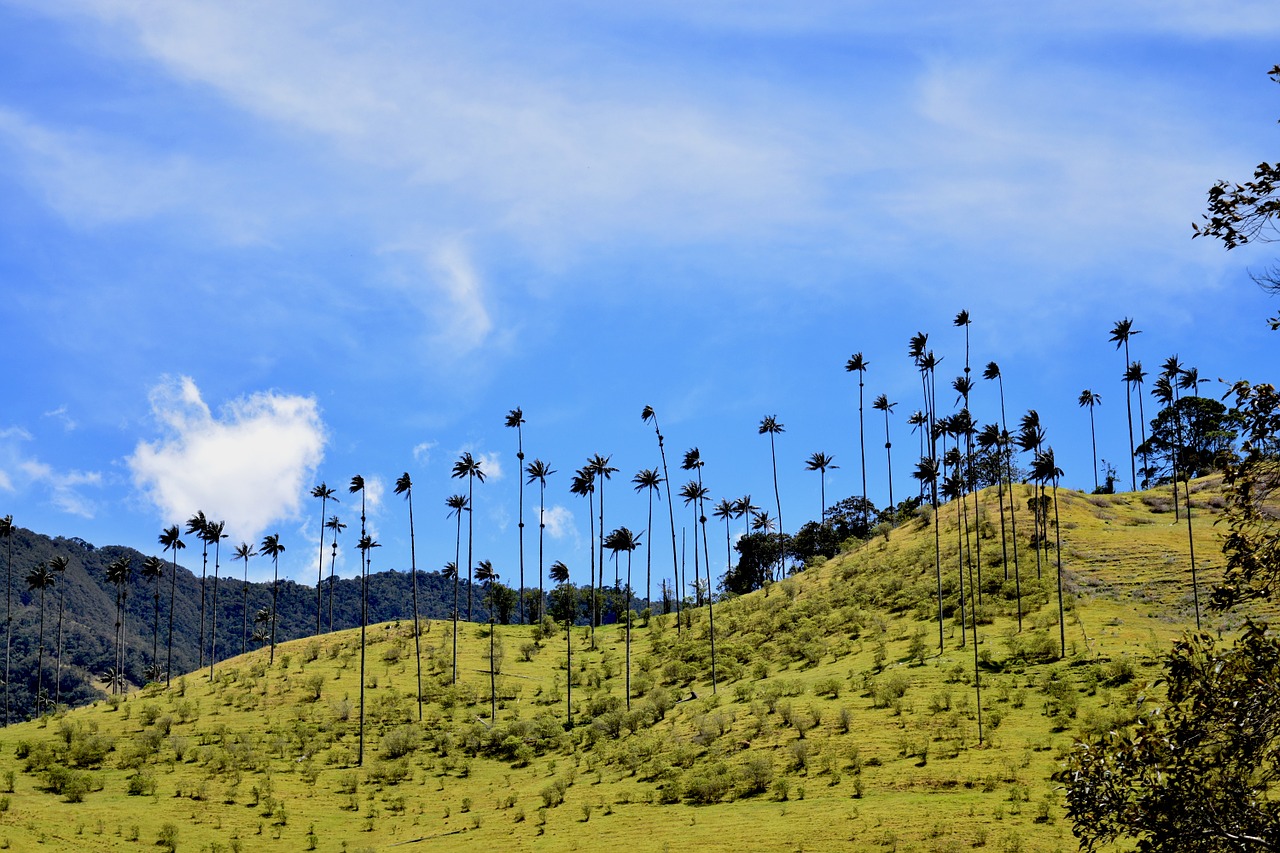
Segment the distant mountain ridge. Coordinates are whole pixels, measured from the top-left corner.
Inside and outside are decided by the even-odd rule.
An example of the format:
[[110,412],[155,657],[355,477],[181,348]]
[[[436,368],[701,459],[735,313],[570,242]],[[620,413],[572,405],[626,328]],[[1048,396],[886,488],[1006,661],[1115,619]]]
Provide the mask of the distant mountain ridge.
[[[152,661],[155,584],[142,577],[141,568],[147,555],[127,546],[97,546],[77,537],[50,537],[15,525],[12,538],[12,588],[13,636],[10,666],[10,719],[15,722],[35,716],[40,609],[40,592],[28,589],[25,577],[37,566],[61,554],[70,564],[56,586],[45,592],[44,687],[50,700],[59,692],[63,704],[75,706],[100,698],[115,657],[116,588],[106,580],[106,565],[119,557],[128,557],[131,567],[124,617],[127,650],[124,674],[128,683],[143,684]],[[231,548],[222,549],[217,592],[217,660],[223,660],[260,645],[253,638],[255,613],[271,606],[271,581],[247,584],[248,640],[244,641],[246,584],[234,576],[243,571],[243,564],[230,558]],[[173,612],[172,675],[193,671],[199,665],[201,576],[178,562]],[[385,570],[369,575],[369,623],[412,618],[412,578],[408,572]],[[316,588],[281,579],[278,594],[277,642],[313,635],[316,627]],[[450,616],[454,582],[438,572],[418,571],[419,613],[426,619],[444,619]],[[332,627],[336,631],[360,625],[360,580],[340,578],[333,583]],[[158,657],[161,669],[167,662],[172,561],[166,560],[164,575],[160,582]],[[214,555],[211,551],[205,586],[206,604],[204,665],[208,666],[213,607]],[[62,668],[60,691],[55,686],[58,592],[64,596]],[[0,632],[5,621],[4,583],[9,567],[5,560],[9,543],[0,539]],[[329,630],[330,590],[327,578],[323,587],[322,630]],[[487,617],[476,589],[477,618]],[[463,597],[468,587],[465,578],[460,585]],[[190,544],[183,556],[193,555]],[[194,550],[197,566],[201,551]]]

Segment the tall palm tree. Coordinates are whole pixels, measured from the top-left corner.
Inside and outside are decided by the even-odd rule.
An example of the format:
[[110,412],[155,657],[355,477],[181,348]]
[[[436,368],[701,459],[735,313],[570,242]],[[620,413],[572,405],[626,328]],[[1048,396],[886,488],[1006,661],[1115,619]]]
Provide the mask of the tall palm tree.
[[572,727],[572,655],[571,630],[574,620],[574,609],[569,606],[573,590],[569,585],[569,570],[565,563],[557,559],[549,569],[549,574],[552,580],[560,585],[562,600],[565,604],[564,611],[564,619],[566,630],[566,645],[567,655],[566,678],[567,702],[567,727]]
[[496,629],[494,591],[494,586],[500,577],[488,559],[478,561],[475,574],[476,580],[481,583],[485,591],[485,602],[489,618],[489,632],[490,646],[489,663],[491,686],[491,725],[496,724],[496,678],[497,664],[495,652]]
[[[1197,628],[1200,629],[1200,608],[1198,592],[1198,581],[1191,522],[1190,471],[1185,469],[1182,473],[1186,494],[1186,516],[1193,587],[1193,597]],[[1175,354],[1167,359],[1163,366],[1162,377],[1170,387],[1171,401],[1175,414],[1180,400],[1179,389],[1188,387],[1188,383],[1184,382],[1185,371]],[[1180,417],[1175,416],[1175,444],[1173,456],[1173,488],[1175,512],[1175,521],[1177,521],[1176,509],[1178,504],[1179,456],[1182,449],[1183,441]],[[1190,386],[1195,387],[1194,376]]]
[[846,372],[859,372],[859,429],[862,490],[864,513],[864,525],[869,525],[869,516],[867,512],[866,501],[867,496],[865,450],[864,417],[864,388],[865,372],[870,363],[863,356],[863,352],[857,352],[846,363]]
[[166,687],[171,683],[174,618],[174,613],[176,597],[176,557],[178,550],[185,549],[185,544],[181,539],[181,531],[179,525],[175,524],[164,530],[160,535],[158,541],[163,546],[163,550],[172,551],[171,582],[168,627],[167,652],[167,659],[165,671]]
[[1101,396],[1092,390],[1086,389],[1079,394],[1078,405],[1083,408],[1087,407],[1089,411],[1093,461],[1093,468],[1095,480],[1095,491],[1099,488],[1100,484],[1098,477],[1098,459],[1096,445],[1096,431],[1094,413],[1094,408],[1101,403]]
[[539,485],[539,515],[538,562],[539,579],[538,588],[538,604],[536,618],[541,620],[544,610],[545,597],[544,582],[544,552],[545,518],[545,499],[546,479],[552,474],[556,473],[547,463],[540,459],[535,458],[525,469],[528,476],[527,484],[533,484],[536,480]]
[[483,483],[486,475],[482,469],[482,464],[469,452],[464,452],[457,462],[453,465],[451,477],[459,479],[465,477],[468,483],[467,507],[468,519],[468,554],[467,567],[468,587],[467,591],[468,621],[472,620],[472,570],[473,556],[474,482],[478,480]]
[[338,503],[335,489],[329,487],[323,480],[319,485],[314,487],[311,492],[311,497],[321,499],[322,504],[320,517],[321,521],[318,554],[316,634],[321,634],[322,606],[323,554],[325,546],[325,524],[327,501],[331,499]]
[[153,582],[153,652],[151,665],[147,671],[148,681],[158,681],[160,669],[158,663],[158,638],[160,599],[160,582],[163,578],[165,567],[164,560],[156,556],[148,556],[143,560],[141,572],[143,579]]
[[[927,415],[921,410],[915,410],[907,419],[908,426],[911,426],[911,432],[919,434],[919,457],[924,458],[926,454],[925,451],[925,433],[928,422]],[[924,481],[920,481],[919,496],[921,504],[925,498]]]
[[1114,324],[1110,334],[1110,341],[1115,343],[1117,349],[1124,348],[1125,358],[1126,402],[1130,448],[1131,476],[1131,486],[1133,491],[1137,491],[1136,468],[1136,459],[1133,426],[1132,403],[1132,385],[1128,378],[1130,364],[1129,349],[1129,341],[1132,336],[1141,332],[1132,328],[1133,318],[1125,318]]
[[735,510],[733,502],[727,499],[721,499],[713,508],[712,514],[716,518],[724,521],[726,534],[726,572],[732,568],[732,553],[729,523],[731,519],[735,517]]
[[[663,473],[662,479],[665,484],[670,525],[673,562],[673,578],[678,589],[679,582],[677,577],[679,566],[679,557],[677,551],[676,531],[674,519],[674,508],[671,491],[669,472],[665,456],[664,439],[659,427],[658,421],[652,406],[646,405],[642,411],[642,421],[646,423],[653,421],[660,451]],[[676,623],[678,636],[681,630],[680,609],[680,597],[677,592],[676,599],[676,606],[677,618]]]
[[395,487],[395,494],[404,494],[407,502],[411,540],[411,580],[415,652],[417,679],[417,700],[419,721],[422,722],[422,687],[420,633],[421,629],[418,600],[418,587],[416,565],[416,549],[412,502],[412,482],[409,474],[406,470],[397,480]]
[[449,515],[457,517],[457,530],[455,544],[455,557],[452,576],[453,584],[453,608],[452,612],[453,632],[452,636],[453,650],[452,683],[457,684],[457,644],[459,613],[459,578],[458,563],[460,556],[460,544],[461,522],[463,514],[469,510],[469,501],[466,495],[457,494],[446,499],[446,504],[450,510]]
[[1140,360],[1134,360],[1128,366],[1125,373],[1125,380],[1138,402],[1139,412],[1138,422],[1140,443],[1136,452],[1142,454],[1144,478],[1143,485],[1145,489],[1149,476],[1149,461],[1146,449],[1146,424],[1144,406],[1143,386],[1145,378],[1148,374],[1144,371]]
[[[780,540],[785,540],[785,534],[780,502],[780,494],[778,486],[775,437],[785,431],[784,425],[777,420],[776,415],[770,415],[763,418],[758,428],[758,434],[769,436],[773,471],[773,480],[777,510],[778,531]],[[780,568],[785,571],[785,556],[780,556]],[[785,553],[785,547],[780,551],[780,555]]]
[[934,517],[932,526],[935,534],[935,568],[937,584],[938,619],[939,631],[939,655],[944,651],[944,619],[940,551],[939,515],[937,508],[938,481],[940,473],[937,460],[931,457],[922,457],[916,466],[913,475],[916,479],[929,486],[932,504],[934,508]]
[[128,556],[122,556],[108,563],[106,571],[107,581],[116,587],[116,664],[114,668],[114,693],[123,692],[126,664],[125,634],[123,616],[126,603],[127,589],[131,574],[131,564]]
[[1063,473],[1056,465],[1053,449],[1050,447],[1036,452],[1032,467],[1032,476],[1042,483],[1052,482],[1055,525],[1057,568],[1057,590],[1058,596],[1061,655],[1065,658],[1065,624],[1063,599],[1061,546],[1061,531],[1059,518],[1057,492],[1058,482]]
[[227,538],[224,532],[225,528],[225,521],[214,522],[210,521],[207,527],[206,532],[215,546],[215,568],[211,609],[211,625],[210,638],[211,642],[210,657],[210,680],[212,681],[214,673],[214,667],[217,656],[217,600],[220,560],[220,543],[222,539]]
[[520,624],[525,624],[524,600],[525,594],[524,571],[524,548],[523,535],[525,526],[523,513],[524,459],[522,444],[522,425],[526,423],[520,406],[508,411],[505,422],[507,428],[517,429],[518,445],[517,459],[518,463],[518,512],[519,588],[518,604]]
[[331,543],[331,561],[329,581],[328,631],[333,632],[334,612],[334,601],[336,590],[336,579],[335,574],[336,558],[338,550],[337,537],[347,526],[337,515],[333,515],[325,525],[327,529],[332,531],[333,535]]
[[[1008,427],[1002,374],[998,365],[994,360],[987,364],[983,375],[984,379],[997,381],[999,391],[1001,414],[1001,427],[999,447],[1004,464],[1002,468],[1009,490],[1010,534],[1014,564],[1015,582],[1019,590],[1019,608],[1018,619],[1020,633],[1022,626],[1022,616],[1020,594],[1020,573],[1016,519],[1016,509],[1013,491],[1012,448],[1012,439]],[[1005,562],[1005,580],[1008,580],[1007,556]],[[1001,520],[1003,532],[1003,515]]]
[[61,668],[63,645],[63,622],[65,591],[65,573],[70,564],[68,558],[60,554],[49,559],[49,567],[58,579],[56,586],[58,591],[58,615],[56,633],[55,693],[54,704],[55,709],[60,705]]
[[13,518],[10,514],[0,518],[0,536],[6,540],[6,641],[4,683],[5,726],[9,726],[11,721],[10,698],[10,670],[12,627],[12,541],[14,530]]
[[[711,670],[713,694],[717,692],[717,674],[714,617],[714,583],[711,572],[707,545],[705,503],[709,493],[707,488],[701,484],[701,463],[700,458],[695,468],[698,472],[699,480],[688,483],[680,492],[686,503],[693,502],[696,510],[695,535],[697,530],[697,523],[701,523],[702,528],[703,548],[707,572],[707,597],[711,662]],[[697,542],[695,537],[695,578],[697,562]]]
[[662,482],[662,478],[656,469],[642,469],[632,479],[635,491],[647,490],[648,506],[647,519],[645,535],[649,540],[646,550],[646,606],[652,609],[651,596],[652,542],[652,507],[654,496]]
[[[697,521],[701,524],[703,544],[703,562],[706,567],[708,578],[708,598],[712,591],[711,580],[709,550],[707,543],[705,501],[709,493],[703,486],[701,471],[705,463],[701,458],[699,449],[695,447],[686,453],[682,465],[682,469],[696,472],[699,491],[697,511]],[[695,524],[695,570],[697,565],[696,552],[698,524]]]
[[[604,484],[606,480],[611,479],[612,473],[616,473],[619,469],[610,464],[611,456],[602,456],[596,453],[588,461],[587,467],[596,478],[599,484],[598,489],[597,506],[599,514],[599,565],[600,569],[598,578],[600,593],[603,598],[604,578]],[[615,576],[615,586],[618,581]]]
[[834,457],[823,452],[814,452],[806,461],[806,471],[820,471],[820,519],[823,526],[827,526],[825,494],[825,476],[828,469],[834,469],[840,467],[834,464]]
[[[361,553],[361,637],[359,727],[358,766],[363,766],[365,719],[366,661],[368,615],[368,599],[367,584],[371,560],[371,549],[381,546],[366,533],[362,534],[357,546]],[[363,494],[363,480],[361,480],[361,490]]]
[[186,531],[187,535],[195,535],[202,541],[202,569],[200,587],[200,617],[199,638],[198,669],[202,669],[204,660],[205,618],[205,609],[207,562],[207,554],[209,542],[206,534],[209,520],[201,509],[188,519]]
[[242,654],[247,653],[248,627],[248,594],[249,590],[248,573],[248,562],[250,558],[257,555],[256,547],[252,543],[243,542],[235,549],[234,558],[244,561],[244,574],[242,588]]
[[885,394],[880,394],[873,403],[873,408],[884,413],[886,439],[885,444],[887,464],[887,475],[890,513],[894,512],[896,505],[893,497],[891,447],[889,416],[898,404],[894,402],[890,402]]
[[[592,502],[595,489],[595,478],[588,465],[576,471],[570,487],[570,492],[575,495],[584,496],[588,499],[588,516],[590,528],[589,541],[590,567],[590,578],[588,586],[590,597],[590,625],[591,647],[595,649],[595,632],[598,600],[595,589],[595,519]],[[600,573],[603,575],[603,565]]]
[[954,317],[953,326],[965,329],[965,361],[964,374],[967,378],[970,373],[970,337],[969,328],[971,324],[970,316],[968,310],[962,310]]
[[734,501],[734,517],[744,519],[744,529],[743,536],[748,535],[750,531],[750,523],[754,513],[761,508],[752,503],[752,496],[749,493]]
[[[1037,579],[1042,578],[1042,549],[1047,556],[1047,507],[1045,491],[1047,482],[1044,478],[1036,477],[1034,465],[1031,476],[1039,485],[1039,495],[1038,500],[1033,499],[1036,551],[1037,559]],[[1032,454],[1033,460],[1042,452],[1046,434],[1041,427],[1038,412],[1030,408],[1021,420],[1020,431],[1017,441],[1021,451]],[[1033,497],[1036,490],[1033,486]]]
[[631,576],[632,554],[639,547],[641,537],[625,526],[614,531],[610,536],[610,549],[614,551],[615,555],[620,552],[626,552],[628,556],[628,565],[626,591],[624,610],[626,625],[626,648],[625,681],[626,709],[630,712],[631,684],[631,588]]
[[40,612],[38,642],[37,684],[35,697],[37,717],[39,716],[43,698],[43,658],[44,652],[43,639],[46,590],[53,586],[56,582],[56,575],[45,562],[40,562],[26,575],[25,580],[30,591],[40,591]]
[[261,544],[261,553],[272,558],[273,562],[273,578],[270,628],[270,643],[269,664],[273,664],[276,641],[276,631],[278,607],[278,590],[279,586],[278,571],[278,556],[286,550],[279,540],[279,534],[271,534],[264,537]]
[[706,490],[699,486],[696,480],[691,480],[681,487],[679,494],[683,499],[684,504],[693,508],[693,528],[695,532],[695,546],[694,550],[695,562],[695,606],[701,607],[702,599],[700,568],[700,557],[697,545],[697,536],[699,512],[699,498],[706,494]]

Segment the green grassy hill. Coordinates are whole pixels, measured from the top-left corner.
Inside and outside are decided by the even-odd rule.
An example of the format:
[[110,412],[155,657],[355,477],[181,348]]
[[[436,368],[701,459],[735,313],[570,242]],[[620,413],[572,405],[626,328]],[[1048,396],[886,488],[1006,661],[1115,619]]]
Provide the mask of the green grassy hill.
[[[573,850],[623,845],[635,853],[672,850],[1075,850],[1055,774],[1076,737],[1130,720],[1140,700],[1151,700],[1159,656],[1194,620],[1186,522],[1176,523],[1166,492],[1094,496],[1060,490],[1066,657],[1060,657],[1056,555],[1032,550],[1030,515],[1020,511],[1018,569],[1002,547],[996,492],[986,491],[980,508],[982,600],[976,609],[982,701],[975,696],[973,631],[961,632],[958,611],[964,513],[948,504],[936,516],[944,589],[944,651],[939,654],[932,512],[807,571],[714,608],[717,687],[711,687],[710,613],[698,609],[678,631],[673,614],[633,627],[628,708],[625,626],[571,630],[573,726],[566,729],[566,636],[529,626],[498,626],[497,721],[490,719],[489,626],[460,624],[458,684],[452,684],[452,625],[435,619],[423,625],[422,722],[416,700],[413,625],[405,620],[368,629],[364,765],[358,766],[360,631],[292,641],[278,647],[273,666],[261,650],[222,663],[211,683],[207,672],[0,731],[0,849],[152,850],[170,840],[182,851]],[[1202,603],[1222,561],[1214,522],[1222,502],[1215,482],[1196,483],[1194,531]],[[1205,613],[1204,629],[1230,631],[1234,622]]]

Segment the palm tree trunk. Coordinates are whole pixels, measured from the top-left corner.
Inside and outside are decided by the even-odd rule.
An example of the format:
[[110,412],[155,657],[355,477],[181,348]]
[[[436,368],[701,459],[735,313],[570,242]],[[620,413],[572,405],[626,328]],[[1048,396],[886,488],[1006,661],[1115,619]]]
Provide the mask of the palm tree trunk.
[[785,545],[781,544],[785,542],[785,537],[777,475],[776,452],[774,433],[770,431],[771,453],[773,472],[773,482],[775,493],[775,498],[778,514],[778,530],[780,547],[780,574],[785,574]]
[[214,669],[217,658],[217,602],[220,567],[220,539],[215,545],[215,572],[211,605],[211,626],[210,637],[211,641],[210,654],[210,681],[212,682],[214,675]]
[[460,534],[462,514],[465,508],[459,506],[458,511],[457,531],[455,543],[453,605],[452,658],[452,684],[456,685],[457,681],[459,598],[460,570],[458,563],[460,556]]
[[202,561],[202,571],[200,587],[200,615],[198,668],[203,669],[204,655],[206,588],[207,560],[207,540],[203,546]]
[[1137,491],[1136,470],[1136,454],[1134,448],[1134,436],[1132,410],[1132,384],[1128,379],[1128,373],[1130,365],[1128,342],[1126,338],[1125,343],[1125,364],[1126,406],[1130,447],[1131,475],[1131,486],[1133,491]]
[[56,642],[55,687],[55,694],[54,707],[57,708],[60,704],[60,683],[63,640],[63,618],[65,593],[63,587],[59,586],[59,600],[58,617],[56,633],[57,637]]
[[540,622],[545,612],[544,569],[544,550],[545,512],[545,480],[540,480],[539,501],[539,540],[538,544],[539,554],[539,577],[538,618]]
[[174,608],[176,600],[176,554],[177,550],[175,546],[173,553],[171,572],[171,591],[169,611],[167,647],[166,678],[166,687],[171,684],[174,619]]
[[321,633],[322,601],[323,560],[325,520],[327,500],[327,491],[321,488],[322,506],[320,521],[320,528],[317,583],[317,611],[316,632],[317,636]]
[[158,677],[158,638],[160,599],[160,590],[159,586],[162,575],[156,575],[154,585],[153,603],[154,607],[153,618],[153,659],[152,666],[153,676]]
[[36,715],[40,717],[40,712],[43,689],[43,658],[44,654],[43,639],[45,604],[45,591],[42,586],[41,590],[38,650],[37,678],[36,703]]
[[9,726],[11,722],[10,688],[11,674],[11,646],[13,617],[12,617],[12,527],[6,537],[7,551],[6,592],[6,635],[4,685],[5,727]]
[[[366,686],[365,682],[366,660],[367,600],[368,554],[362,546],[361,563],[361,636],[360,677],[359,722],[358,766],[363,766],[365,721],[365,694]],[[362,533],[362,541],[365,539]]]
[[1089,409],[1091,432],[1091,440],[1093,463],[1093,469],[1095,481],[1095,492],[1099,489],[1100,485],[1098,477],[1098,461],[1096,443],[1096,428],[1093,408],[1093,404],[1089,403]]
[[472,621],[473,611],[472,612],[473,596],[472,566],[473,560],[473,487],[474,475],[469,472],[468,477],[469,492],[468,497],[468,563],[467,567],[468,581],[467,595],[468,613],[468,622]]
[[[657,425],[656,414],[654,418],[663,469],[663,474],[666,491],[668,498],[667,502],[669,514],[673,559],[673,581],[678,586],[678,580],[679,560],[677,552],[676,530],[674,520],[674,510],[668,468],[665,454],[664,441]],[[681,631],[681,602],[678,588],[675,597],[677,636]]]
[[1061,531],[1059,516],[1057,492],[1058,484],[1058,479],[1055,475],[1053,479],[1053,502],[1055,517],[1056,554],[1057,572],[1057,589],[1059,609],[1059,617],[1061,652],[1061,656],[1065,659],[1065,623],[1063,599],[1062,576]]
[[417,676],[417,700],[419,723],[423,719],[422,696],[422,680],[418,589],[416,562],[416,548],[412,501],[412,493],[410,488],[407,495],[409,514],[411,541],[412,604],[414,613],[413,626],[415,645],[415,653]]
[[631,562],[632,550],[628,550],[628,560],[627,587],[625,595],[625,602],[624,617],[626,621],[626,647],[625,682],[626,710],[630,712],[631,684],[631,581]]
[[242,655],[247,653],[247,640],[248,636],[247,625],[249,583],[247,577],[248,559],[245,557],[244,576],[242,587]]

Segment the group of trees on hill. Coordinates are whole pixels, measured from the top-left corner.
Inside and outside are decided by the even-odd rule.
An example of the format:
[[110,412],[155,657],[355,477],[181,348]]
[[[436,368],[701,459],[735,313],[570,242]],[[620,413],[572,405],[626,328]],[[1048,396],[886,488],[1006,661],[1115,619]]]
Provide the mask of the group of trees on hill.
[[[1083,849],[1091,851],[1123,839],[1136,841],[1138,849],[1150,851],[1272,851],[1280,849],[1280,803],[1275,794],[1280,775],[1280,639],[1264,624],[1248,621],[1240,636],[1230,645],[1213,635],[1197,633],[1180,640],[1165,659],[1167,696],[1150,702],[1136,723],[1078,744],[1064,768],[1068,811]],[[1165,404],[1142,447],[1146,470],[1176,482],[1223,464],[1226,495],[1223,581],[1213,590],[1210,605],[1223,611],[1259,599],[1274,602],[1280,594],[1280,399],[1273,384],[1240,381],[1232,387],[1233,408],[1199,398],[1195,373],[1178,369],[1174,359],[1166,364],[1158,394]],[[1274,240],[1280,208],[1280,165],[1263,162],[1246,183],[1219,182],[1209,190],[1208,212],[1193,234],[1221,240],[1228,250],[1250,242]],[[1253,276],[1267,290],[1280,294],[1280,268],[1274,266]],[[1237,452],[1232,452],[1236,430],[1244,435]],[[1280,84],[1279,64],[1268,75]],[[1271,329],[1280,329],[1280,318],[1271,318]]]

